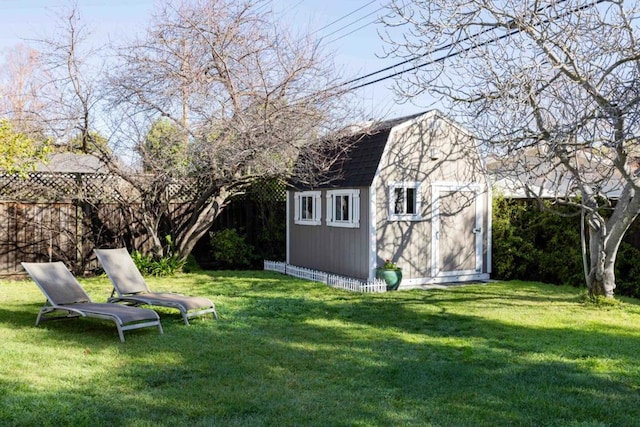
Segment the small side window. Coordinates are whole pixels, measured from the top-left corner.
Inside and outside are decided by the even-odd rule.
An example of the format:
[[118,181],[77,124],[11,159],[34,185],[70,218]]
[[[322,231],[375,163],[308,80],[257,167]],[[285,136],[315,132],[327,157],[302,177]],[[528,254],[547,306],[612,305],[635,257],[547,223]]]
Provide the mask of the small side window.
[[327,192],[327,225],[336,227],[359,228],[360,204],[359,190],[333,190]]
[[298,192],[294,194],[294,223],[302,225],[321,225],[321,197],[319,191],[308,191],[306,192]]
[[420,182],[401,182],[399,183],[392,183],[389,187],[389,220],[421,220],[420,207]]

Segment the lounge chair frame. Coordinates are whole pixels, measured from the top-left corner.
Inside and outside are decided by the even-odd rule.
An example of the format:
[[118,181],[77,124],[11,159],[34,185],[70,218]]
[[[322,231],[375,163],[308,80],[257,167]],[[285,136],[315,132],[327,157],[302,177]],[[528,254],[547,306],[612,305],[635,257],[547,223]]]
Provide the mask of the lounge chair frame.
[[126,248],[116,249],[93,249],[105,272],[113,284],[113,289],[110,297],[107,301],[111,303],[120,303],[138,307],[143,305],[167,307],[179,310],[185,324],[189,325],[189,319],[211,313],[214,319],[218,319],[218,315],[214,304],[209,298],[188,296],[176,293],[159,293],[150,291],[145,281]]
[[162,335],[163,329],[158,315],[155,311],[133,307],[117,306],[107,303],[94,303],[73,275],[62,262],[32,263],[22,262],[22,266],[38,286],[47,299],[44,306],[40,309],[35,322],[36,326],[45,321],[85,317],[113,321],[116,326],[121,343],[125,342],[124,331],[156,326]]

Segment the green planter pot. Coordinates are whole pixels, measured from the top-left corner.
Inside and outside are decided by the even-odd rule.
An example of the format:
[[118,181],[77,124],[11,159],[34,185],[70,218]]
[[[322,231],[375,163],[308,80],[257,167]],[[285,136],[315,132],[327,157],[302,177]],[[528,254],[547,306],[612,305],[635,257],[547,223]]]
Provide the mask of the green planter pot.
[[402,279],[402,270],[398,269],[389,269],[377,268],[376,271],[376,277],[385,281],[387,285],[387,290],[389,291],[393,290],[397,290],[399,286]]

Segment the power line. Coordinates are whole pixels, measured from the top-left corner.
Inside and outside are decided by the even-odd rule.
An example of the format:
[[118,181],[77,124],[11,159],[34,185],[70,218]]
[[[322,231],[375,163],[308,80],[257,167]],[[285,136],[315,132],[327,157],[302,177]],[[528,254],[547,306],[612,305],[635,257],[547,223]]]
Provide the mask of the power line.
[[359,11],[376,2],[378,0],[371,0],[371,1],[347,14],[337,19],[322,27],[311,33],[312,34],[314,34],[323,30],[337,23]]
[[[394,73],[369,82],[364,83],[348,88],[348,90],[354,90],[374,84],[432,64],[446,60],[479,47],[485,46],[499,40],[507,38],[520,32],[519,28],[508,32],[499,37],[485,41],[451,53],[447,55]],[[432,51],[416,56],[368,74],[352,79],[337,86],[338,87],[343,87],[395,68],[428,56],[440,51],[450,49],[462,43],[474,39],[495,29],[487,29],[476,33],[454,42],[437,48]],[[599,4],[607,0],[596,0],[588,4],[579,6],[553,18],[555,19],[592,7]],[[541,22],[537,25],[550,22],[552,20],[548,19]],[[550,4],[539,10],[551,7]],[[568,0],[560,0],[561,3]]]
[[329,44],[333,43],[356,32],[361,30],[372,24],[376,22],[376,20],[369,22],[349,32],[331,40],[325,43]]
[[[413,57],[395,64],[370,73],[345,82],[344,85],[348,85],[375,75],[395,68],[428,56],[440,51],[449,49],[464,42],[466,42],[476,38],[484,34],[494,31],[494,28],[489,28],[468,36],[449,44],[436,48],[432,51],[419,55]],[[560,3],[568,1],[566,0],[560,0]],[[407,72],[414,68],[406,70]],[[513,24],[513,20],[509,22]],[[422,64],[421,66],[430,64]],[[542,8],[537,11],[543,10]]]
[[[495,42],[509,37],[521,31],[519,30],[514,30],[494,39],[488,40],[479,44],[470,46],[466,48],[451,53],[443,57],[437,58],[428,62],[414,66],[410,68],[403,70],[397,72],[372,81],[368,82],[349,88],[351,90],[355,90],[364,87],[398,76],[407,72],[411,71],[449,59],[458,55]],[[411,61],[409,60],[402,62],[405,63]],[[373,74],[377,74],[380,72],[375,72]],[[360,80],[360,78],[353,80]]]
[[[334,31],[330,33],[323,36],[323,38],[332,36],[333,35],[344,29],[349,27],[362,20],[372,15],[385,8],[385,6],[382,6],[377,9],[357,19],[342,27],[341,27]],[[365,27],[375,22],[377,20],[374,20],[363,26],[359,28],[360,29]],[[348,35],[358,30],[359,29],[357,29],[345,35],[342,36],[344,36]]]

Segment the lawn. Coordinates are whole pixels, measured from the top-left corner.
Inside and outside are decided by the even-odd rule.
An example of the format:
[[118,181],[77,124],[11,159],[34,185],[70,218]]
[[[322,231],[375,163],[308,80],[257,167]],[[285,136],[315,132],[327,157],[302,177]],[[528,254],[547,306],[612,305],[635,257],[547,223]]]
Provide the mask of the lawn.
[[[636,426],[640,417],[640,307],[634,299],[611,305],[585,304],[580,289],[522,282],[493,283],[438,290],[399,291],[382,294],[356,294],[269,272],[207,272],[165,279],[148,279],[152,289],[208,296],[215,301],[221,320],[195,319],[186,327],[177,311],[159,309],[165,333],[149,328],[125,333],[126,343],[120,342],[113,324],[93,319],[47,322],[35,328],[34,321],[44,297],[31,281],[0,281],[0,425],[188,426],[496,426],[501,425],[560,426]],[[110,289],[106,277],[80,280],[95,301],[105,301]]]

